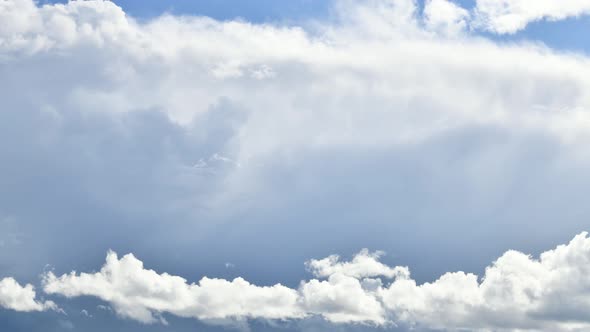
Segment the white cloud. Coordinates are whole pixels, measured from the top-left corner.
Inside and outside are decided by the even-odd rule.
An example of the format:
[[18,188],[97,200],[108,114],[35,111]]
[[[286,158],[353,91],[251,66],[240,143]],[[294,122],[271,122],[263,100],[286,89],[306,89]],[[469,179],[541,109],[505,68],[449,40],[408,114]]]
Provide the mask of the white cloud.
[[302,308],[307,314],[319,315],[331,322],[336,323],[366,323],[376,325],[383,325],[387,323],[385,315],[385,311],[377,298],[363,287],[363,280],[338,273],[328,276],[328,280],[311,280],[307,282],[302,282],[299,289],[300,297],[299,301]]
[[590,327],[590,322],[587,318],[590,311],[590,290],[587,275],[589,269],[590,251],[590,240],[585,232],[574,238],[569,244],[559,246],[555,249],[542,253],[538,260],[517,251],[508,251],[487,268],[481,280],[475,275],[461,272],[445,274],[435,282],[417,286],[413,280],[398,280],[382,291],[384,305],[402,320],[418,325],[446,329],[567,330]]
[[428,0],[425,4],[423,14],[425,23],[428,28],[435,31],[439,31],[451,35],[455,35],[465,30],[468,26],[470,19],[470,15],[469,11],[448,0]]
[[133,38],[133,32],[131,28],[133,24],[120,8],[107,1],[72,1],[65,4],[61,4],[38,6],[31,0],[8,0],[0,2],[0,20],[4,23],[0,32],[0,47],[4,50],[20,50],[26,53],[37,52],[55,48],[62,49],[81,43],[88,43],[95,46],[102,46],[120,37]]
[[[0,13],[7,18],[0,37],[0,52],[5,63],[20,64],[8,73],[32,80],[53,75],[52,69],[23,73],[22,68],[47,58],[58,72],[74,59],[87,71],[84,79],[76,75],[63,77],[53,94],[45,91],[46,86],[26,86],[24,93],[34,96],[34,105],[62,114],[64,107],[105,112],[129,112],[133,110],[158,109],[185,126],[212,108],[223,97],[249,111],[248,120],[235,129],[240,135],[233,146],[239,160],[265,159],[278,150],[308,146],[370,145],[380,147],[424,140],[460,127],[485,125],[546,131],[561,136],[575,136],[588,128],[588,59],[581,57],[569,56],[530,46],[500,47],[491,42],[465,36],[458,40],[433,37],[420,27],[415,1],[375,1],[364,2],[339,1],[336,22],[320,23],[312,29],[232,21],[222,22],[207,18],[165,16],[139,24],[113,3],[106,1],[73,1],[64,5],[35,6],[29,1],[5,1]],[[464,26],[465,11],[448,1],[436,0],[426,3],[426,25],[438,26],[442,24],[452,29]],[[74,24],[71,35],[64,41],[64,28],[51,25],[58,18],[65,17]],[[540,117],[539,109],[550,110]],[[20,21],[23,16],[35,18]]]
[[[481,278],[474,274],[461,272],[446,273],[434,282],[419,285],[408,275],[391,272],[407,269],[398,267],[387,267],[378,261],[379,255],[362,251],[349,262],[339,263],[332,257],[310,263],[336,267],[330,272],[324,268],[320,273],[328,280],[316,279],[302,282],[298,289],[292,289],[279,284],[267,287],[253,285],[240,278],[232,281],[204,278],[197,284],[188,284],[185,279],[144,269],[142,262],[129,254],[120,259],[112,252],[107,255],[107,262],[98,273],[66,274],[59,277],[50,272],[44,276],[44,290],[49,294],[58,294],[68,297],[95,296],[109,303],[119,315],[148,323],[155,322],[162,312],[205,320],[212,319],[299,319],[318,315],[333,323],[363,323],[381,326],[390,325],[449,330],[545,330],[564,331],[590,327],[590,281],[587,277],[590,272],[590,238],[583,232],[567,244],[545,252],[537,259],[516,251],[508,251],[487,268]],[[359,265],[370,267],[358,270]]]
[[475,25],[499,34],[514,33],[525,28],[529,23],[542,20],[557,21],[580,16],[590,14],[590,2],[586,0],[537,0],[533,1],[525,0],[477,0],[474,11],[476,16]]
[[0,281],[0,307],[17,311],[28,312],[37,311],[56,310],[57,306],[51,301],[47,301],[43,302],[36,299],[36,293],[33,286],[29,284],[22,286],[13,278],[5,278]]
[[205,320],[240,318],[248,318],[281,319],[303,317],[297,306],[297,292],[279,284],[269,287],[259,287],[251,284],[239,277],[231,281],[220,279],[202,278],[198,284],[189,284],[183,278],[166,274],[159,274],[152,270],[144,269],[143,263],[130,254],[119,259],[115,253],[108,252],[106,263],[98,273],[69,274],[57,277],[50,272],[44,278],[44,291],[49,294],[60,294],[68,297],[87,296],[95,296],[109,303],[119,315],[146,323],[153,323],[160,319],[157,313],[169,313],[183,317],[192,317]]
[[[109,303],[118,315],[145,323],[154,323],[161,319],[162,313],[217,322],[221,320],[266,319],[278,320],[297,319],[318,315],[334,323],[368,323],[378,325],[388,324],[383,306],[377,296],[380,285],[378,279],[363,278],[367,275],[385,275],[393,277],[398,275],[397,271],[407,269],[398,267],[390,268],[377,261],[379,255],[362,251],[349,263],[340,263],[345,268],[337,268],[327,276],[327,280],[314,280],[302,282],[299,289],[293,289],[277,284],[273,286],[256,286],[239,277],[231,281],[220,279],[202,278],[197,284],[191,283],[180,277],[145,269],[142,262],[130,254],[119,259],[115,253],[109,252],[104,266],[96,273],[73,273],[57,276],[50,271],[43,278],[44,291],[49,294],[58,294],[69,298],[81,296],[95,296]],[[358,272],[358,265],[365,265],[364,271]],[[324,268],[321,273],[328,272]]]
[[409,276],[409,271],[404,267],[396,267],[392,268],[378,261],[383,253],[379,252],[371,253],[365,248],[349,262],[340,262],[340,257],[336,255],[332,255],[326,258],[318,260],[313,259],[306,263],[308,270],[316,276],[323,278],[336,274],[340,274],[360,279],[371,277],[379,277],[383,276],[389,278],[402,277]]

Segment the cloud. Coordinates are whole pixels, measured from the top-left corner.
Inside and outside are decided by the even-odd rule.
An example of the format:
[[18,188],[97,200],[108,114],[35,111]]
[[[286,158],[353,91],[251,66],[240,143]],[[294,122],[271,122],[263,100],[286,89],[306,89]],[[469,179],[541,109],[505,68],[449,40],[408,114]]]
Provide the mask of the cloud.
[[538,1],[516,0],[477,0],[474,12],[476,17],[474,24],[495,33],[502,34],[510,34],[525,29],[528,24],[539,20],[557,21],[590,14],[590,2],[583,0],[570,0],[560,1],[544,0]]
[[36,293],[33,286],[29,284],[22,286],[13,278],[5,278],[0,281],[0,307],[16,311],[24,312],[28,312],[52,310],[58,309],[54,302],[50,301],[43,302],[36,299]]
[[531,23],[543,20],[550,21],[558,21],[582,16],[590,14],[590,4],[584,0],[553,1],[549,0],[536,1],[516,0],[477,0],[474,7],[469,10],[460,6],[453,1],[443,0],[429,0],[424,3],[423,18],[425,26],[430,30],[446,34],[451,36],[466,32],[470,29],[476,33],[483,30],[497,34],[512,34],[525,29]]
[[370,277],[378,277],[383,276],[388,278],[403,277],[410,275],[407,268],[401,267],[392,268],[381,263],[378,260],[382,253],[378,252],[372,253],[365,249],[355,256],[351,262],[339,262],[340,258],[336,255],[332,255],[326,258],[319,260],[311,260],[306,263],[307,268],[314,275],[318,277],[328,277],[335,274],[340,274],[358,279]]
[[321,269],[322,279],[303,280],[297,290],[278,284],[271,286],[256,286],[239,277],[233,280],[203,278],[196,285],[180,277],[145,269],[142,262],[132,255],[126,255],[120,259],[111,251],[107,256],[107,261],[100,271],[95,273],[66,274],[59,277],[50,272],[44,276],[44,291],[49,294],[58,294],[66,297],[95,296],[110,304],[119,315],[146,323],[152,323],[164,313],[204,320],[247,319],[291,320],[320,316],[333,323],[362,323],[380,326],[394,325],[421,328],[451,330],[545,330],[564,331],[590,327],[590,283],[587,278],[590,268],[590,239],[585,232],[573,238],[569,243],[543,253],[537,258],[512,250],[506,252],[486,268],[481,278],[474,274],[462,272],[447,272],[434,282],[419,284],[406,273],[401,274],[393,271],[407,271],[406,267],[389,267],[378,261],[380,255],[362,251],[349,262],[338,263],[334,256],[321,260],[311,260],[307,266],[332,266],[333,270]]
[[590,311],[589,302],[588,282],[585,276],[588,271],[588,261],[590,257],[590,240],[585,233],[578,235],[568,244],[543,253],[536,259],[517,251],[508,251],[487,268],[481,280],[475,275],[461,272],[445,274],[435,282],[417,286],[413,280],[397,280],[381,293],[385,307],[395,313],[397,317],[404,321],[433,328],[452,329],[484,329],[528,330],[572,330],[576,328],[588,328],[589,320],[583,317]]
[[269,287],[259,287],[251,284],[239,277],[231,281],[206,278],[201,279],[198,284],[189,284],[181,277],[158,273],[143,268],[143,263],[130,254],[119,259],[115,253],[109,252],[106,263],[99,272],[92,274],[83,273],[79,275],[74,273],[57,277],[50,272],[44,277],[44,291],[49,294],[60,294],[68,297],[87,296],[94,296],[108,302],[119,315],[146,323],[152,323],[158,320],[153,313],[169,313],[183,317],[192,317],[205,320],[237,318],[249,318],[280,319],[301,317],[302,314],[296,306],[297,298],[296,292],[279,284]]
[[[134,257],[112,258],[105,267],[130,267],[137,290],[113,281],[125,275],[120,270],[58,277],[51,284],[56,292],[75,296],[89,293],[110,303],[120,315],[147,322],[159,321],[161,312],[209,320],[229,317],[287,319],[318,315],[330,321],[422,325],[471,326],[484,284],[471,274],[450,274],[428,285],[412,280],[430,280],[450,269],[478,270],[508,246],[532,253],[581,230],[590,213],[585,197],[589,185],[590,59],[527,43],[504,45],[459,30],[475,18],[451,2],[429,1],[423,14],[414,1],[338,1],[332,18],[307,24],[256,23],[189,16],[167,15],[139,22],[110,1],[71,1],[65,4],[36,5],[33,1],[0,1],[0,100],[0,145],[1,161],[0,212],[15,221],[4,227],[19,241],[19,253],[0,251],[1,263],[16,274],[33,276],[40,265],[50,263],[63,271],[88,264],[84,257],[97,257],[110,247],[120,252],[133,252],[147,261],[177,263],[176,274],[193,275],[220,262],[233,262],[251,280],[204,279],[195,284],[144,269]],[[292,284],[301,269],[294,267],[307,257],[323,257],[329,252],[347,252],[370,245],[396,254],[396,260],[413,266],[413,279],[404,276],[404,269],[380,263],[378,254],[363,252],[347,263],[333,256],[307,264],[315,278],[297,287]],[[547,305],[515,317],[509,326],[536,326],[548,316],[560,329],[584,315],[583,310]],[[478,306],[483,325],[502,327],[492,308]],[[254,256],[258,262],[273,261],[274,272],[251,265]],[[212,301],[205,309],[190,299],[201,294]],[[239,290],[246,295],[232,306],[223,304]],[[285,278],[292,286],[258,287]],[[5,248],[17,246],[12,235],[4,235]],[[186,293],[187,303],[171,300]],[[406,293],[417,295],[397,303]],[[187,261],[194,252],[208,252]],[[274,312],[266,305],[277,299]]]
[[445,0],[428,0],[425,4],[423,13],[425,24],[429,29],[436,31],[441,31],[450,35],[454,35],[466,30],[470,21],[470,15],[469,11],[452,2]]

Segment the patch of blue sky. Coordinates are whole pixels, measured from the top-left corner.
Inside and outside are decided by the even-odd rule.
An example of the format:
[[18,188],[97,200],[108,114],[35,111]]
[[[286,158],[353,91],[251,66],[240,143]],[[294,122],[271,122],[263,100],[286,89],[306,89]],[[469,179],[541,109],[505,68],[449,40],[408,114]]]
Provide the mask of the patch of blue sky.
[[534,22],[528,25],[526,29],[511,36],[506,36],[501,38],[513,40],[530,40],[539,41],[554,49],[577,52],[581,52],[586,54],[590,54],[590,16],[580,16],[582,17],[573,18],[561,21],[551,22],[544,21]]
[[[211,17],[220,20],[229,20],[238,18],[257,23],[268,22],[302,20],[322,17],[328,15],[332,6],[332,0],[233,0],[113,0],[116,4],[123,8],[125,12],[139,19],[147,19],[158,16],[164,13],[169,13],[177,15],[191,15]],[[64,3],[68,0],[46,0],[41,3]]]

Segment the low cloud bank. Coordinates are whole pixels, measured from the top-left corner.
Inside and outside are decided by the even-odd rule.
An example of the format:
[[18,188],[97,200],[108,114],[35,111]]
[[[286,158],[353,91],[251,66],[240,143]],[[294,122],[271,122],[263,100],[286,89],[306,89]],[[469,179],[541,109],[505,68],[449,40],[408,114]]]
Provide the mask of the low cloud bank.
[[376,326],[402,326],[439,329],[556,330],[564,331],[590,327],[590,240],[587,233],[580,233],[567,244],[545,252],[536,258],[511,249],[486,268],[483,276],[462,272],[448,272],[432,283],[417,284],[411,277],[407,267],[391,267],[379,262],[381,254],[363,250],[347,262],[341,262],[337,256],[307,262],[307,268],[318,278],[303,282],[295,289],[278,284],[271,286],[256,286],[241,278],[227,280],[203,277],[198,283],[190,283],[184,278],[146,269],[141,261],[131,254],[119,258],[115,252],[109,252],[104,266],[96,273],[71,273],[57,276],[51,271],[44,276],[43,285],[45,293],[61,295],[70,298],[81,296],[93,296],[108,302],[118,315],[145,323],[153,323],[162,319],[162,313],[208,321],[241,321],[245,319],[290,320],[320,316],[332,323],[358,323]]

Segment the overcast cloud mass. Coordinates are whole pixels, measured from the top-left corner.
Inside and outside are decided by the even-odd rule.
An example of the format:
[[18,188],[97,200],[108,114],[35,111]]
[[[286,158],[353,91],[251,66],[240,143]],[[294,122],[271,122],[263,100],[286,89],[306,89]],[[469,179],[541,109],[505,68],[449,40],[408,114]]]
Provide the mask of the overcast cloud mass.
[[[304,331],[590,331],[590,240],[587,234],[590,209],[586,199],[590,181],[590,57],[584,52],[548,47],[541,39],[509,39],[536,25],[550,31],[555,23],[581,20],[590,14],[590,1],[477,0],[473,2],[441,0],[334,0],[327,15],[294,20],[272,19],[262,22],[241,18],[221,20],[194,13],[165,12],[150,18],[132,16],[116,2],[98,0],[57,3],[27,0],[0,0],[0,330],[15,331]],[[572,30],[584,44],[585,34]]]

